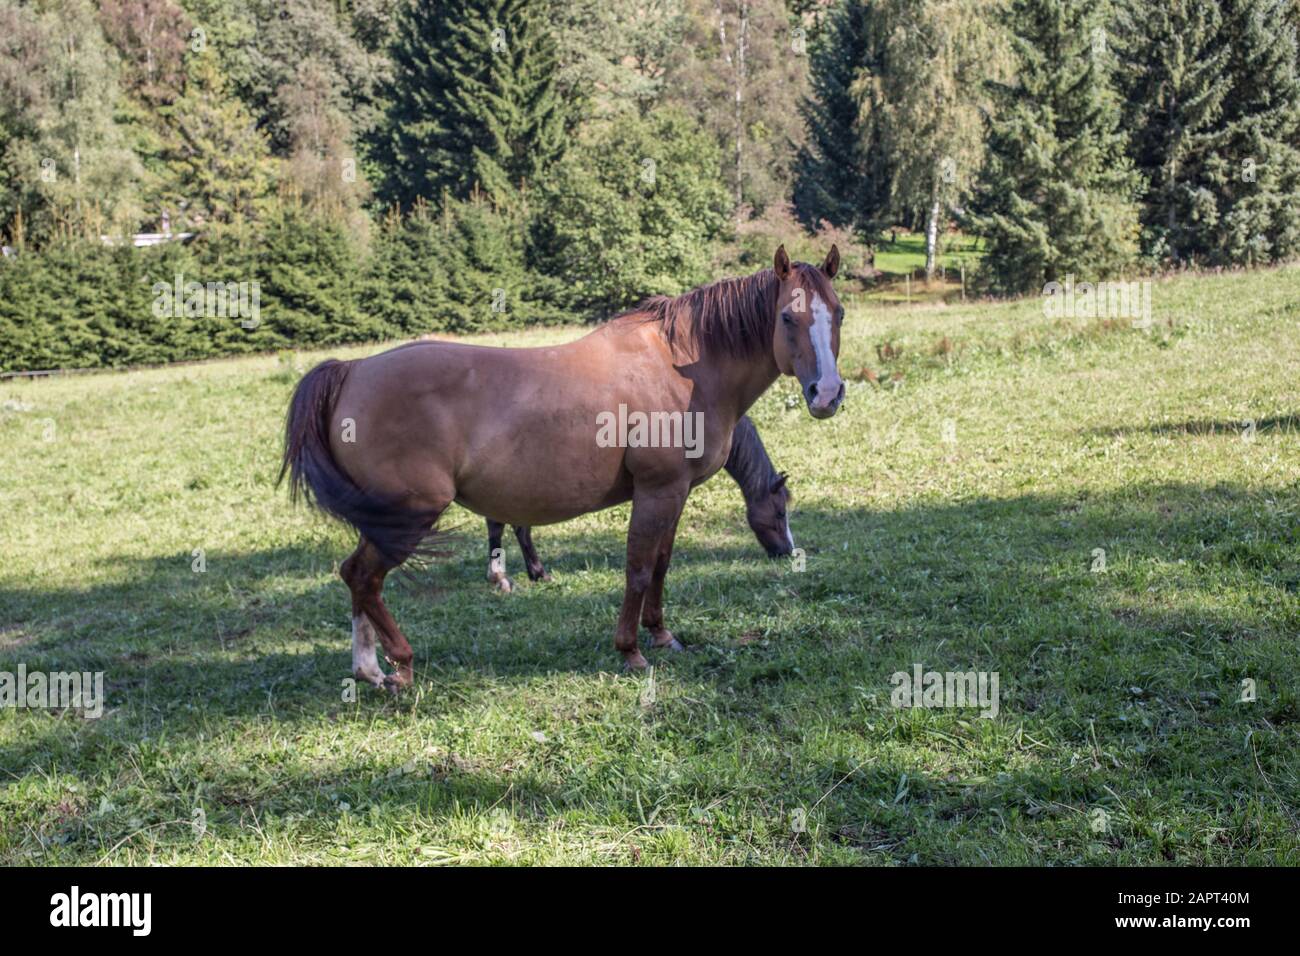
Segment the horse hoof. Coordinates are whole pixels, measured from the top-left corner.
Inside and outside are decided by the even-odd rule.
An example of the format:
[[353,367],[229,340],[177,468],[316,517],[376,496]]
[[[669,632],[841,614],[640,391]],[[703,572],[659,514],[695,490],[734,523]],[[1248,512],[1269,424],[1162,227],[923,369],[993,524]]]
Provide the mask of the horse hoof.
[[652,646],[657,649],[667,649],[676,652],[684,651],[685,647],[676,639],[672,633],[665,629],[659,631],[655,634]]
[[408,682],[404,680],[396,674],[391,674],[384,677],[382,684],[382,689],[394,695],[398,695],[407,686]]
[[641,671],[646,669],[649,665],[645,657],[638,651],[634,651],[629,653],[625,653],[625,658],[624,669],[630,671]]
[[382,689],[385,687],[388,677],[377,671],[370,673],[359,669],[354,671],[354,677],[357,681],[367,683],[377,688]]
[[492,583],[494,583],[497,589],[504,593],[511,593],[513,589],[512,583],[508,577],[503,576],[499,578],[493,579]]

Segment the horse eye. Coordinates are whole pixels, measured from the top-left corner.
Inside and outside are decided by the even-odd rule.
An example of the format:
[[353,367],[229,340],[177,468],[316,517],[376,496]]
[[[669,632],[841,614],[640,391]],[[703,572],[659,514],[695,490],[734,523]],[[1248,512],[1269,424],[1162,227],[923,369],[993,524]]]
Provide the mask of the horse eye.
[[791,325],[795,324],[795,320],[792,314],[788,310],[781,312],[781,317],[784,323]]

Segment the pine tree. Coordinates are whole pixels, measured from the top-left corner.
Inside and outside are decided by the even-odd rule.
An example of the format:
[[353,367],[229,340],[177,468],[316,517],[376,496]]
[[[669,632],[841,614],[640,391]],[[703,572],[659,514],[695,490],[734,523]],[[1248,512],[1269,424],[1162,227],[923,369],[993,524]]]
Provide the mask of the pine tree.
[[447,301],[447,274],[458,267],[457,250],[446,238],[451,220],[437,215],[424,200],[418,200],[405,218],[392,210],[382,222],[372,243],[364,277],[361,304],[362,321],[378,325],[376,337],[411,337],[447,329],[443,310]]
[[163,362],[199,359],[219,354],[205,331],[203,321],[188,318],[182,309],[174,309],[168,314],[158,315],[154,313],[161,285],[174,288],[175,278],[179,274],[188,280],[204,278],[195,260],[192,244],[169,242],[150,247],[129,250],[135,257],[130,274],[131,280],[121,299],[122,325],[133,332],[137,345],[131,362]]
[[1132,132],[1131,156],[1148,184],[1143,197],[1144,251],[1153,259],[1205,264],[1247,264],[1282,258],[1300,249],[1300,161],[1296,149],[1300,132],[1300,81],[1297,77],[1295,29],[1288,17],[1288,0],[1175,0],[1152,8],[1143,3],[1130,9],[1123,38],[1128,116],[1125,124]]
[[1300,97],[1295,28],[1288,21],[1287,0],[1221,0],[1226,36],[1230,37],[1227,70],[1233,83],[1224,108],[1225,141],[1220,179],[1222,220],[1216,235],[1214,260],[1234,264],[1254,264],[1286,258],[1300,252]]
[[453,202],[449,211],[451,230],[448,245],[458,252],[441,263],[447,286],[447,300],[443,307],[442,326],[452,331],[471,332],[524,324],[528,306],[525,299],[529,283],[524,261],[521,224],[508,212],[491,208],[486,202],[481,200],[464,203]]
[[925,224],[927,277],[935,271],[940,221],[946,221],[948,210],[965,206],[984,158],[984,118],[989,106],[983,80],[1000,78],[1001,57],[989,17],[980,0],[876,0],[871,9],[882,48],[878,60],[863,64],[856,80],[861,125],[870,131],[870,149],[883,150],[889,164],[888,209],[892,220]]
[[[206,344],[211,354],[231,354],[253,350],[277,348],[285,344],[286,338],[269,335],[271,327],[277,325],[278,301],[267,281],[286,256],[285,245],[271,241],[280,232],[278,221],[283,210],[281,203],[271,203],[264,218],[256,223],[240,217],[228,223],[218,222],[203,229],[188,248],[192,251],[193,263],[183,274],[186,281],[234,283],[258,281],[258,312],[256,328],[245,328],[252,321],[211,314],[205,309],[202,315],[185,317],[193,334]],[[304,336],[303,345],[312,341]]]
[[874,127],[862,128],[854,86],[859,66],[879,59],[878,41],[872,29],[874,11],[863,0],[848,0],[833,11],[811,53],[811,94],[801,108],[808,135],[797,156],[794,195],[796,209],[805,226],[816,227],[822,220],[840,228],[851,228],[872,237],[884,223],[888,192],[888,174],[885,151],[877,148],[879,132]]
[[515,205],[522,191],[561,156],[566,142],[566,114],[556,84],[558,65],[555,42],[545,21],[546,0],[450,0],[444,3],[411,3],[402,13],[393,50],[393,80],[386,92],[390,103],[373,151],[385,173],[384,198],[407,209],[419,197],[441,204],[444,189],[453,199],[467,199],[480,189],[497,207]]
[[1027,292],[1072,273],[1098,280],[1122,270],[1135,253],[1138,224],[1134,199],[1140,183],[1126,156],[1119,104],[1110,83],[1110,60],[1099,10],[1088,0],[1013,0],[1007,20],[1017,74],[1011,83],[990,83],[996,111],[991,122],[988,159],[978,192],[973,229],[988,240],[985,281],[992,291]]
[[252,349],[278,348],[283,346],[350,342],[365,337],[358,333],[356,319],[357,301],[358,255],[342,222],[315,214],[295,195],[282,196],[262,230],[262,252],[258,259],[258,275],[262,314],[261,320],[254,329],[244,329],[238,321],[228,321],[225,327],[227,341]]
[[0,372],[54,368],[59,361],[50,354],[62,344],[62,335],[55,331],[59,317],[53,308],[50,299],[58,289],[44,270],[44,257],[24,254],[0,262]]
[[215,54],[205,49],[186,58],[187,77],[184,94],[161,112],[167,120],[172,136],[166,151],[171,191],[166,200],[176,209],[184,208],[189,223],[196,225],[255,217],[262,209],[269,195],[273,173],[265,136],[255,129],[253,118],[241,102],[228,94]]
[[1229,51],[1222,37],[1223,25],[1218,3],[1201,0],[1171,0],[1154,6],[1144,3],[1128,12],[1121,35],[1123,89],[1126,106],[1125,128],[1131,131],[1130,154],[1145,183],[1142,202],[1143,252],[1156,260],[1205,258],[1220,211],[1215,197],[1219,150],[1224,143],[1224,104],[1231,85],[1225,69]]

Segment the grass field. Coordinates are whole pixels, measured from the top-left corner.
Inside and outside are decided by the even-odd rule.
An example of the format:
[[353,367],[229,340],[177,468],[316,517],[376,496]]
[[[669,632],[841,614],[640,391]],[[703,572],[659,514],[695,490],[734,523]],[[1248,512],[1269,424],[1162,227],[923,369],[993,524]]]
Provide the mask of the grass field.
[[[891,233],[887,231],[882,234],[883,240],[876,252],[875,267],[887,274],[900,275],[922,271],[925,264],[925,236],[921,233],[910,233],[899,230],[896,241],[890,242]],[[953,233],[944,236],[937,259],[939,265],[955,272],[963,262],[973,265],[982,255],[979,238]]]
[[[396,699],[362,686],[355,704],[342,699],[350,667],[347,592],[335,574],[351,534],[290,503],[272,487],[293,368],[275,357],[1,386],[0,669],[105,671],[109,707],[98,721],[46,710],[0,710],[0,863],[269,863],[1300,864],[1300,269],[1157,282],[1152,329],[1098,319],[1047,320],[1039,303],[851,310],[839,365],[849,381],[846,407],[831,421],[812,421],[791,381],[778,382],[751,413],[795,493],[791,525],[807,569],[765,559],[744,523],[741,495],[723,474],[695,492],[686,508],[667,591],[667,622],[690,652],[652,653],[653,675],[626,676],[612,647],[627,507],[535,533],[555,582],[530,586],[512,549],[513,595],[488,589],[481,521],[460,511],[449,520],[465,534],[429,577],[390,586],[387,599],[416,649],[416,688]],[[994,720],[969,709],[892,708],[890,675],[919,663],[927,670],[998,672],[1002,704]],[[538,344],[579,334],[562,329],[488,340]],[[1254,680],[1258,699],[1242,702],[1242,680]]]
[[981,239],[957,233],[943,235],[938,255],[936,272],[929,284],[924,281],[925,249],[925,235],[898,230],[882,232],[882,241],[876,251],[874,264],[881,274],[865,293],[852,294],[853,300],[869,307],[894,304],[914,305],[947,303],[956,304],[963,302],[961,270],[963,263],[968,271],[979,262],[983,254]]

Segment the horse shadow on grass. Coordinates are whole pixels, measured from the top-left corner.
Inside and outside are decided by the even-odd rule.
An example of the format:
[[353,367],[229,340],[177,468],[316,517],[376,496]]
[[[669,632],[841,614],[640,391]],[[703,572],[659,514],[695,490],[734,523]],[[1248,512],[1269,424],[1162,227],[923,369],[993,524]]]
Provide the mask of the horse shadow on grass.
[[[746,740],[772,740],[806,771],[802,783],[770,782],[760,796],[779,814],[795,803],[815,807],[837,842],[905,861],[916,855],[911,808],[957,825],[1006,791],[1005,781],[953,781],[871,748],[828,761],[811,728],[833,726],[851,742],[868,723],[892,720],[904,747],[926,745],[930,716],[891,708],[891,675],[913,668],[1000,673],[1002,720],[1081,749],[1093,738],[1166,740],[1215,748],[1243,726],[1232,697],[1242,679],[1273,689],[1294,687],[1297,669],[1278,638],[1297,629],[1300,561],[1293,492],[1167,483],[1105,495],[1035,495],[918,505],[891,511],[796,505],[792,520],[803,561],[767,560],[747,537],[711,549],[680,536],[666,595],[667,623],[692,650],[651,655],[667,692],[651,717],[637,716],[638,678],[630,678],[628,714],[659,727],[707,724],[717,743],[691,741],[697,803],[734,795],[735,783],[707,761]],[[160,738],[174,741],[170,767],[148,766],[147,773],[196,781],[231,818],[345,805],[440,818],[503,806],[530,819],[570,805],[628,810],[641,795],[612,782],[628,771],[612,756],[562,785],[534,768],[504,769],[447,745],[368,757],[344,755],[328,769],[293,763],[259,773],[212,759],[202,742],[265,724],[287,735],[319,735],[332,725],[365,720],[394,735],[413,720],[447,726],[480,720],[508,694],[541,695],[566,680],[620,672],[611,637],[621,591],[621,534],[566,531],[561,525],[537,537],[555,581],[499,595],[484,580],[483,543],[471,533],[427,576],[396,579],[385,596],[416,650],[416,688],[396,700],[362,685],[349,700],[348,596],[333,569],[348,550],[333,539],[248,553],[210,553],[200,574],[188,554],[121,560],[111,582],[57,589],[39,582],[0,587],[0,670],[103,670],[109,711],[91,730],[70,729],[68,715],[32,715],[0,756],[0,786],[72,766],[85,776],[112,775]],[[1062,781],[1059,767],[1017,768],[1019,798],[1048,808],[1106,799],[1103,781]],[[1253,713],[1251,726],[1284,728],[1298,720],[1295,694],[1274,693]],[[1262,785],[1233,765],[1221,777],[1250,794]],[[1224,586],[1241,589],[1243,600],[1215,601]],[[1267,765],[1282,780],[1295,755]],[[75,844],[82,823],[61,830]]]
[[1120,437],[1138,434],[1172,437],[1191,435],[1216,435],[1239,436],[1243,434],[1293,434],[1300,431],[1300,414],[1289,413],[1266,416],[1261,418],[1245,418],[1238,420],[1216,419],[1193,419],[1118,426],[1090,430],[1089,434],[1107,437]]

